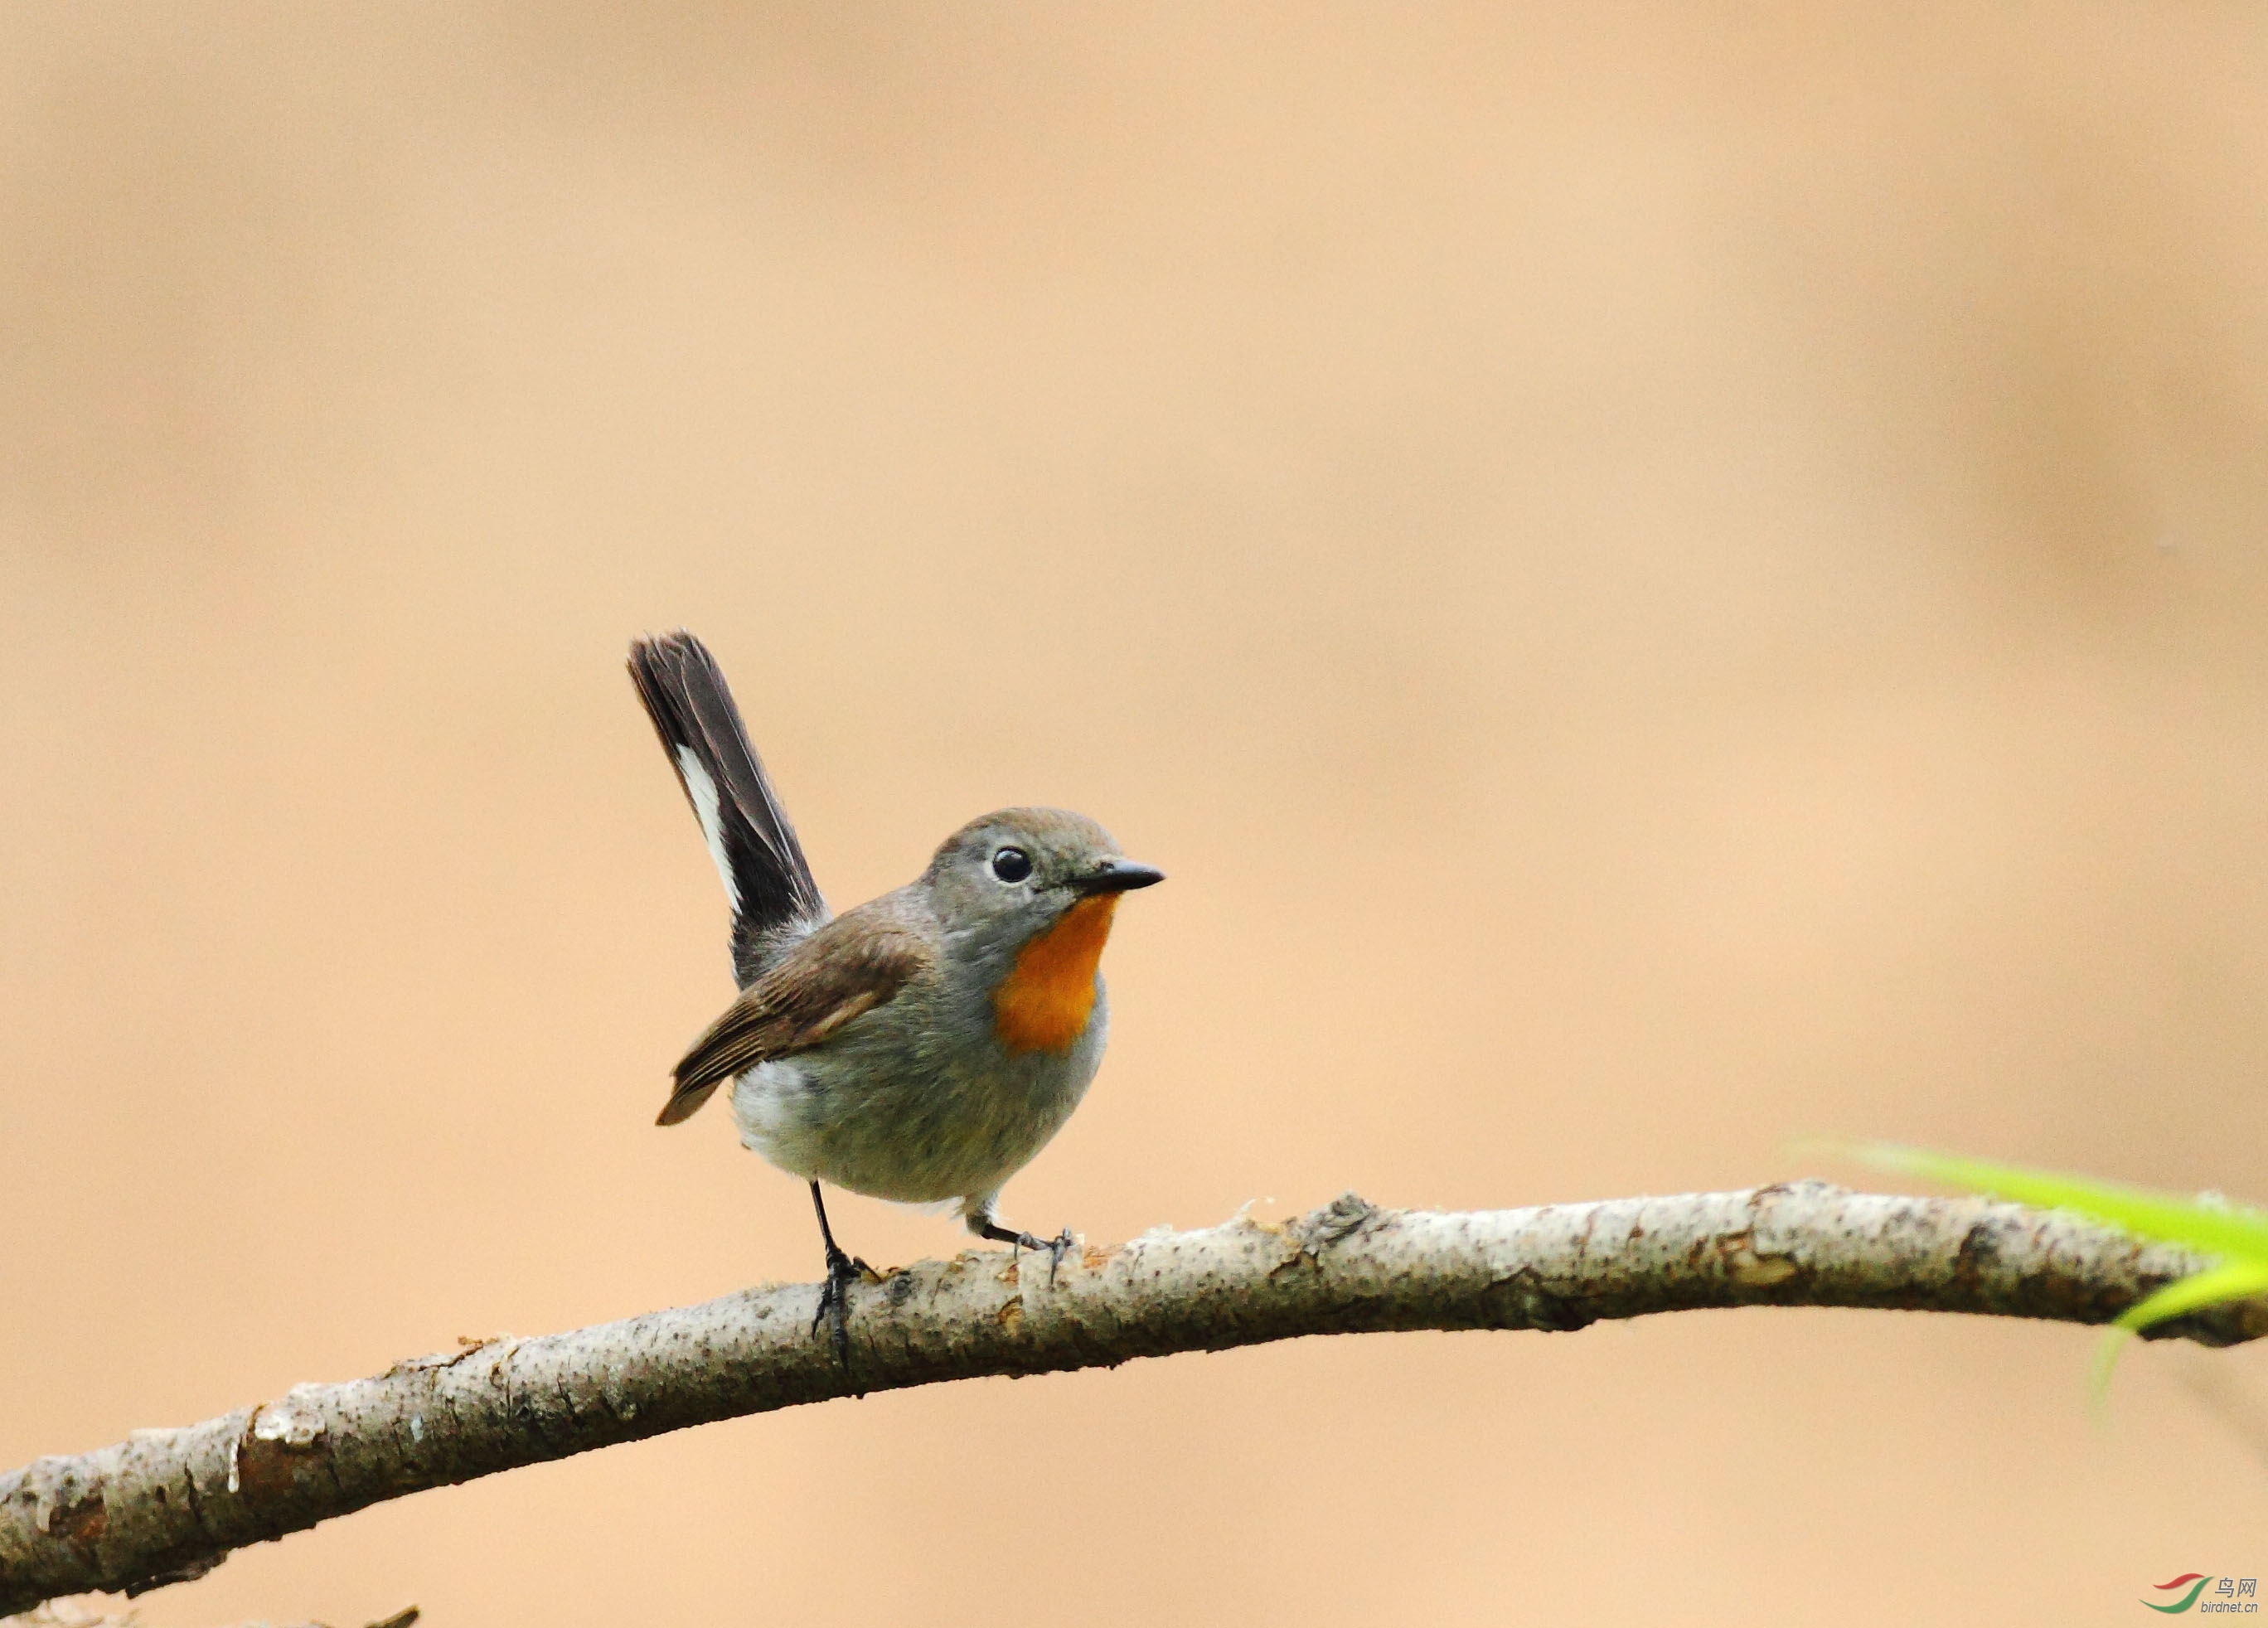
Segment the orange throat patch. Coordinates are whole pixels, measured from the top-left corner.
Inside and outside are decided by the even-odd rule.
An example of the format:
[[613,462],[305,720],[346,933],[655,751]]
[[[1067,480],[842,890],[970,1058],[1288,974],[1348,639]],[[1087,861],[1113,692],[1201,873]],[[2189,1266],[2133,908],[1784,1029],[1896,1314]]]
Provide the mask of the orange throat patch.
[[1120,895],[1115,893],[1086,899],[1072,906],[1053,926],[1022,947],[1011,972],[993,994],[997,1032],[1004,1047],[1011,1053],[1068,1050],[1086,1030],[1095,1002],[1097,969]]

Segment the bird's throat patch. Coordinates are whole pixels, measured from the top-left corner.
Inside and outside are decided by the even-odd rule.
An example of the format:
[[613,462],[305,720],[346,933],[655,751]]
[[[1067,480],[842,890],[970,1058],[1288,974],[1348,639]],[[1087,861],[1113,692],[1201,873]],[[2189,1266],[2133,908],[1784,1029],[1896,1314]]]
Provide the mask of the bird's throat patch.
[[1012,1053],[1067,1050],[1085,1031],[1095,1003],[1097,970],[1120,895],[1109,894],[1085,899],[1071,907],[1052,927],[1024,945],[1012,970],[995,992],[996,1031],[1004,1047]]

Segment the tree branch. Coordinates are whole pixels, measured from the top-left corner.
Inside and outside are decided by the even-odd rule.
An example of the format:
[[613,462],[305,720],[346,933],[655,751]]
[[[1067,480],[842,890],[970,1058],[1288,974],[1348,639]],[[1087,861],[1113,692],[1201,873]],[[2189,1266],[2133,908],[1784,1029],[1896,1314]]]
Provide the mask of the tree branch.
[[[1594,1321],[1694,1308],[1764,1305],[1900,1308],[2102,1322],[2201,1263],[2194,1257],[2058,1215],[1985,1202],[1859,1195],[1811,1181],[1744,1192],[1618,1200],[1488,1212],[1382,1212],[1351,1194],[1282,1225],[1239,1217],[1203,1232],[1154,1231],[1120,1247],[1067,1254],[1052,1282],[1044,1257],[978,1251],[895,1271],[851,1293],[850,1374],[812,1330],[817,1285],[774,1285],[552,1337],[497,1339],[457,1354],[410,1359],[369,1380],[297,1387],[282,1399],[0,1476],[0,1616],[69,1592],[141,1589],[202,1574],[232,1551],[391,1498],[696,1425],[852,1394],[989,1375],[1041,1374],[1320,1334],[1428,1329],[1576,1330]],[[2207,1309],[2153,1331],[2223,1345],[2268,1334],[2268,1302]]]

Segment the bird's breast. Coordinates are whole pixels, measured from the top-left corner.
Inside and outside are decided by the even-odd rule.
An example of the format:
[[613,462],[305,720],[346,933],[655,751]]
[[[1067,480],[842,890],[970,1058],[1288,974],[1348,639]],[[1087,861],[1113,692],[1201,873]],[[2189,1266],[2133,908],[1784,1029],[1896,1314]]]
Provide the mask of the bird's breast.
[[1096,1002],[1096,973],[1120,895],[1112,894],[1083,899],[1020,949],[1012,968],[993,994],[996,1035],[1010,1054],[1069,1051],[1085,1031]]

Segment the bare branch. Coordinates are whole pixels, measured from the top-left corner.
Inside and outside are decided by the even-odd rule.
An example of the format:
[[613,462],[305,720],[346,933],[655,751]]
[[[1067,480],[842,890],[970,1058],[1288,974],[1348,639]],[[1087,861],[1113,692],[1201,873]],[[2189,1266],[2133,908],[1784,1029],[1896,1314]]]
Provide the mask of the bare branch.
[[[1742,1192],[1618,1200],[1489,1212],[1381,1212],[1352,1195],[1280,1226],[1241,1216],[1203,1232],[1154,1231],[1116,1249],[1085,1248],[1051,1274],[1043,1257],[980,1251],[899,1270],[852,1291],[850,1372],[812,1331],[817,1285],[776,1285],[551,1337],[494,1341],[459,1353],[409,1359],[369,1380],[298,1386],[282,1399],[76,1456],[44,1458],[0,1478],[0,1614],[66,1593],[141,1589],[202,1574],[239,1546],[282,1536],[387,1499],[691,1425],[852,1394],[996,1374],[1025,1375],[1322,1334],[1430,1329],[1575,1330],[1594,1321],[1696,1308],[1765,1305],[1897,1308],[2102,1322],[2200,1263],[2059,1215],[1978,1201],[1865,1196],[1809,1182]],[[2222,1345],[2268,1334],[2268,1305],[2255,1300],[2200,1313],[2154,1331]]]
[[[44,1603],[28,1612],[0,1618],[0,1628],[143,1628],[136,1613],[130,1610],[122,1617],[90,1608],[78,1600],[64,1597]],[[413,1604],[368,1624],[365,1628],[409,1628],[419,1621],[422,1612]],[[326,1624],[312,1622],[298,1624],[295,1628],[327,1628]],[[267,1628],[267,1624],[246,1623],[237,1628]]]

